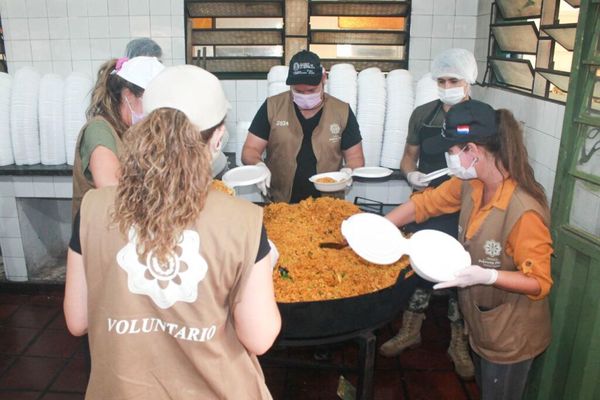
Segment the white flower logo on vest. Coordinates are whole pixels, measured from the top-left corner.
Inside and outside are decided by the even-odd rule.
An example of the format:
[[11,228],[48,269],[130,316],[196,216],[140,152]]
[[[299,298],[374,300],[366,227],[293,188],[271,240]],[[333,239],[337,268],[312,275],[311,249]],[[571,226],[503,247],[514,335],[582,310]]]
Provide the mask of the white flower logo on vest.
[[340,125],[336,123],[332,123],[329,127],[330,132],[330,136],[329,141],[332,142],[336,142],[340,140],[341,138],[341,129]]
[[487,240],[484,245],[485,254],[491,257],[497,257],[501,254],[502,248],[501,244],[498,242],[494,240]]
[[128,275],[128,288],[130,292],[149,296],[156,305],[163,309],[169,308],[179,301],[191,303],[197,299],[198,289],[198,284],[206,275],[208,266],[204,258],[199,254],[200,240],[198,233],[191,230],[184,230],[176,250],[170,257],[167,265],[160,265],[151,252],[145,260],[141,260],[136,251],[137,244],[135,231],[132,227],[129,233],[129,242],[118,253],[116,258],[119,265]]

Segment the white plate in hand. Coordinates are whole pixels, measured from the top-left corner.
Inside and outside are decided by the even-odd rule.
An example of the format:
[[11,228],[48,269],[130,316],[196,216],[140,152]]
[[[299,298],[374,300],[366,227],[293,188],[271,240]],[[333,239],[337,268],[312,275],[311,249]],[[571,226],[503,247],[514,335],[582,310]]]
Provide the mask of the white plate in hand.
[[223,175],[222,180],[226,185],[232,188],[239,186],[246,186],[255,184],[263,181],[266,179],[267,175],[266,169],[253,165],[247,165],[234,168],[228,171]]
[[421,182],[429,182],[440,177],[444,176],[449,174],[449,168],[443,168],[438,170],[437,170],[430,173],[426,175],[421,180]]
[[391,169],[383,167],[361,167],[353,170],[352,175],[357,177],[366,178],[382,178],[391,175],[393,171]]

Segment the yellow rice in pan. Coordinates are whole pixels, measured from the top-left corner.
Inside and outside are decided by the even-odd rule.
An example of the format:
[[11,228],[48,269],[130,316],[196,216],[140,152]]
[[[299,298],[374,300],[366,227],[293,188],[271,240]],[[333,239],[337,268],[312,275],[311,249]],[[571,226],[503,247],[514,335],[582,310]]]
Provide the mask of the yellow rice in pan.
[[343,239],[340,229],[342,221],[352,215],[361,212],[357,206],[346,201],[329,197],[323,197],[316,199],[309,198],[297,204],[274,203],[264,208],[264,221],[269,237],[276,245],[280,253],[278,264],[274,270],[273,275],[277,302],[285,303],[336,299],[350,297],[374,292],[393,285],[396,281],[400,271],[409,266],[408,257],[404,257],[393,265],[380,266],[366,262],[359,257],[348,247],[341,249],[333,249],[319,248],[319,243],[326,242],[342,243]]

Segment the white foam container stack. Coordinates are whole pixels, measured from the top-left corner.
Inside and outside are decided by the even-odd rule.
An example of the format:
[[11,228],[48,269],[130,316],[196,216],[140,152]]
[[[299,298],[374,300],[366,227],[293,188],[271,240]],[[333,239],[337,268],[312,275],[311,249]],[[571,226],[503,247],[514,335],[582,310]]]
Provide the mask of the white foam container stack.
[[62,77],[56,74],[47,74],[42,77],[40,84],[39,101],[39,111],[40,145],[41,163],[47,165],[57,165],[66,163],[66,155],[63,116],[63,91],[64,83]]
[[436,81],[432,79],[431,73],[427,73],[418,81],[416,85],[415,96],[414,108],[432,101],[439,99],[438,90]]
[[39,73],[29,66],[24,66],[15,73],[11,87],[10,112],[10,131],[15,164],[20,165],[40,164],[40,149],[38,115],[38,104],[39,86],[41,77]]
[[384,121],[386,109],[386,87],[384,74],[376,67],[363,70],[358,75],[358,96],[357,119],[361,131],[363,150],[366,166],[379,166],[383,139]]
[[357,109],[358,90],[357,81],[357,72],[352,64],[341,63],[333,65],[329,71],[327,83],[327,93],[349,104],[352,110],[356,115]]
[[66,79],[64,85],[64,103],[63,107],[65,140],[65,147],[67,163],[73,166],[76,141],[80,130],[86,122],[86,117],[85,112],[90,104],[91,92],[93,88],[93,82],[89,75],[79,72],[72,72]]
[[6,73],[0,72],[0,166],[9,165],[14,163],[14,159],[12,147],[12,143],[10,131],[10,104],[11,86],[12,80],[11,76]]
[[383,141],[381,157],[381,166],[398,169],[403,153],[408,131],[410,116],[412,112],[414,103],[414,92],[412,75],[406,70],[397,69],[389,72],[386,79],[387,99]]
[[273,96],[289,90],[289,86],[285,84],[287,77],[288,71],[288,67],[284,65],[279,66],[275,66],[271,67],[267,76],[268,86],[267,90],[268,92],[268,97]]

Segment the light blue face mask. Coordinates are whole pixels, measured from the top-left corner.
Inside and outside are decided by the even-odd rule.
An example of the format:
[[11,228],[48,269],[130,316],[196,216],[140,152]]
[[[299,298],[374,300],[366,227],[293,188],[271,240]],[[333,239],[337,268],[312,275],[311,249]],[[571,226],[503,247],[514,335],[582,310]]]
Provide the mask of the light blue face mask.
[[455,154],[449,154],[447,151],[445,154],[446,162],[450,172],[449,174],[457,177],[463,180],[468,180],[477,178],[477,173],[474,167],[475,163],[479,160],[476,157],[468,168],[462,167],[459,155],[464,151],[465,147],[459,153]]
[[138,113],[135,112],[132,107],[127,97],[124,97],[127,105],[130,111],[131,117],[131,124],[132,126],[144,119],[144,114]]

